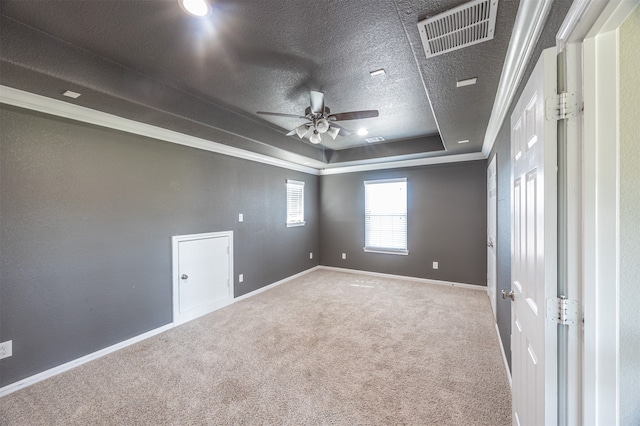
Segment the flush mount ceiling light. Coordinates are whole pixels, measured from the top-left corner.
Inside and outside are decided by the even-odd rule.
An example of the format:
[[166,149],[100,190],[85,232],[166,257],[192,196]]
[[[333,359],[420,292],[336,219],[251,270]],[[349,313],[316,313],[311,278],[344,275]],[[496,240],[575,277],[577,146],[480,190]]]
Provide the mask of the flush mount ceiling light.
[[81,94],[73,91],[67,90],[63,93],[63,96],[69,97],[74,99],[78,99],[77,98],[82,95]]
[[206,0],[179,0],[181,7],[187,12],[192,15],[201,17],[206,16],[209,12],[209,5]]
[[380,142],[385,141],[386,140],[382,137],[374,137],[370,138],[366,138],[365,141],[369,143]]
[[469,140],[462,140],[457,142],[460,144],[470,143],[469,142]]
[[456,85],[458,88],[462,87],[476,84],[477,80],[477,78],[468,78],[470,79],[461,80],[457,81]]
[[380,69],[378,70],[372,71],[371,70],[370,75],[374,77],[377,76],[385,75],[386,73],[384,69]]
[[358,128],[357,134],[360,136],[365,136],[369,134],[368,130],[364,128],[360,128],[359,130]]

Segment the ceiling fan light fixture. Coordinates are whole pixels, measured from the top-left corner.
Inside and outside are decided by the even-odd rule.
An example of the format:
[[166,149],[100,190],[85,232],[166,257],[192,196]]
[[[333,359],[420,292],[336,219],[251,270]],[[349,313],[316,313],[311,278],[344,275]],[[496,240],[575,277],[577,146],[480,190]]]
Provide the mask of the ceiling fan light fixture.
[[295,128],[295,131],[299,138],[304,138],[304,136],[308,133],[309,129],[306,124],[304,124]]
[[208,15],[209,11],[209,5],[206,0],[179,0],[181,6],[184,10],[190,14],[195,16],[202,17]]
[[315,123],[315,128],[318,133],[324,133],[328,131],[329,129],[329,124],[327,120],[323,118],[318,120]]
[[314,131],[312,135],[311,135],[309,139],[311,143],[315,144],[319,144],[321,142],[321,138],[320,134],[316,131]]
[[327,132],[332,138],[334,141],[338,135],[340,131],[340,129],[336,127],[330,127]]

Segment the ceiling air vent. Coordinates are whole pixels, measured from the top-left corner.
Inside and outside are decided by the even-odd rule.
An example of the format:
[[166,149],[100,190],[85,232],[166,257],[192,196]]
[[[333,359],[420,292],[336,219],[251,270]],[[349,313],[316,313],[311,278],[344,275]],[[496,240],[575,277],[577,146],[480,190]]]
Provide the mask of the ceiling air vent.
[[498,2],[498,0],[475,0],[421,21],[418,26],[427,59],[428,58],[475,44],[493,39]]

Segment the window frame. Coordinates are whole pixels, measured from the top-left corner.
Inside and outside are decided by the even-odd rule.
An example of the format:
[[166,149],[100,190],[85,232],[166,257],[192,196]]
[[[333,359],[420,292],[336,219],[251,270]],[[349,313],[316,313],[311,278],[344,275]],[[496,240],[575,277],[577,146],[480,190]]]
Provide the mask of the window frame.
[[[304,219],[304,194],[305,182],[291,179],[286,179],[286,227],[294,227],[305,226],[306,222]],[[291,205],[290,204],[292,196],[292,189],[300,190],[299,205],[298,205],[300,212],[299,219],[293,219],[294,213],[290,209]]]
[[[364,243],[363,252],[401,255],[409,255],[408,246],[408,180],[405,176],[404,178],[382,179],[368,180],[364,181],[364,229]],[[369,220],[367,219],[368,215],[367,206],[368,208],[367,197],[367,185],[385,184],[389,183],[405,183],[405,195],[404,214],[400,214],[388,215],[391,216],[403,216],[405,227],[404,231],[405,239],[405,244],[404,248],[398,248],[379,246],[367,246],[367,236]]]

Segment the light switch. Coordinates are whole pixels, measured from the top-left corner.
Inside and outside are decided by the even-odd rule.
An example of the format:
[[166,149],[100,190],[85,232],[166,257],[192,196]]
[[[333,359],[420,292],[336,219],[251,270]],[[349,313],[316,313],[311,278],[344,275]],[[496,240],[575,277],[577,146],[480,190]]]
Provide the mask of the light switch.
[[241,212],[238,216],[238,218],[239,222],[243,222],[244,221],[244,217],[242,213]]

